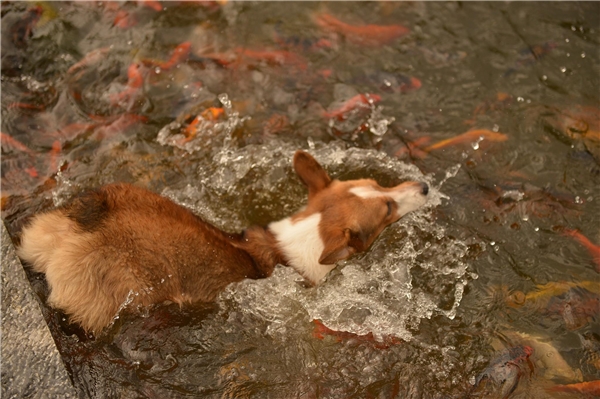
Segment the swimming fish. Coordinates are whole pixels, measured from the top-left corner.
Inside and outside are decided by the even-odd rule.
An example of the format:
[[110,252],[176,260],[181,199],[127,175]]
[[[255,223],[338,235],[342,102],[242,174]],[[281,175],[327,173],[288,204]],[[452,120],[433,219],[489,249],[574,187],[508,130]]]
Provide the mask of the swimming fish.
[[600,246],[593,243],[585,236],[581,232],[577,230],[571,229],[564,229],[562,232],[563,235],[574,238],[578,242],[586,248],[591,256],[593,261],[595,264],[595,268],[598,273],[600,273]]
[[366,334],[360,335],[348,332],[332,330],[324,325],[321,320],[316,319],[312,321],[314,325],[313,333],[313,337],[322,340],[327,336],[335,338],[336,342],[346,342],[369,343],[378,349],[387,349],[392,346],[402,344],[404,341],[399,338],[393,337],[394,336],[385,337],[380,341],[375,338],[372,332]]
[[502,398],[508,398],[517,386],[522,373],[520,364],[527,361],[534,351],[532,347],[524,345],[514,346],[503,351],[490,361],[489,365],[476,378],[474,388],[479,387],[483,380],[487,380],[492,381],[495,386],[501,389]]
[[185,61],[188,57],[190,53],[191,49],[191,43],[187,41],[178,45],[173,51],[171,55],[167,61],[158,61],[147,59],[142,60],[142,63],[147,66],[157,67],[163,70],[168,70]]
[[587,395],[583,398],[596,398],[600,396],[600,380],[593,380],[595,381],[590,381],[572,384],[560,385],[556,385],[546,390],[552,392],[556,392],[577,393]]
[[339,105],[328,111],[323,112],[322,115],[327,118],[342,118],[349,112],[356,109],[364,108],[368,108],[381,100],[381,96],[374,94],[364,93],[366,94],[358,94],[351,98],[345,101]]
[[374,24],[355,26],[341,21],[329,14],[321,14],[314,17],[315,22],[324,30],[331,31],[345,36],[347,40],[353,43],[363,45],[383,45],[388,44],[410,32],[409,28],[399,25],[374,25]]
[[485,139],[486,140],[494,142],[502,142],[508,140],[508,136],[505,134],[484,129],[479,129],[477,130],[472,130],[457,136],[436,143],[424,149],[425,152],[431,152],[431,151],[459,144],[474,142],[480,141]]

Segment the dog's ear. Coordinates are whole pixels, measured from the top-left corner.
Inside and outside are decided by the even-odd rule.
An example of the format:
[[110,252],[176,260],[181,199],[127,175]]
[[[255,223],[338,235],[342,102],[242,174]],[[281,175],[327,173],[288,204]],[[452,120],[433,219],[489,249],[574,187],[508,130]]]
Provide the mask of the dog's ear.
[[356,248],[349,245],[351,240],[351,233],[349,229],[346,229],[336,234],[329,235],[324,245],[324,249],[319,259],[319,264],[334,264],[339,261],[348,258],[356,252]]
[[301,180],[308,188],[308,193],[309,199],[317,193],[328,186],[331,182],[331,179],[327,173],[323,168],[311,155],[306,152],[299,150],[294,154],[293,163],[294,169]]

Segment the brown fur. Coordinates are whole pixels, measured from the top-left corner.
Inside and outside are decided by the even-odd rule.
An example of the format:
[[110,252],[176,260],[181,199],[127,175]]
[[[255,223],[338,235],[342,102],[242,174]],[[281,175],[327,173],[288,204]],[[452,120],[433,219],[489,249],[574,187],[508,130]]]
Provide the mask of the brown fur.
[[[99,332],[110,323],[126,302],[142,306],[169,301],[180,304],[213,301],[228,284],[248,278],[256,279],[270,276],[276,264],[289,264],[282,252],[281,243],[268,228],[253,226],[241,234],[227,234],[208,224],[188,210],[167,199],[145,189],[126,184],[111,184],[85,193],[76,198],[67,206],[38,215],[24,228],[18,253],[37,272],[45,273],[50,290],[49,304],[66,312],[73,322],[80,324],[85,330]],[[309,189],[308,207],[290,218],[292,222],[320,212],[322,219],[315,233],[325,249],[320,257],[316,255],[312,267],[320,268],[367,249],[385,227],[400,217],[390,213],[390,203],[383,197],[361,199],[347,190],[359,185],[381,188],[373,180],[360,180],[348,182],[332,181],[323,168],[307,153],[298,150],[294,158],[294,169]],[[294,237],[294,245],[301,245],[303,237]],[[388,190],[403,190],[403,185]]]

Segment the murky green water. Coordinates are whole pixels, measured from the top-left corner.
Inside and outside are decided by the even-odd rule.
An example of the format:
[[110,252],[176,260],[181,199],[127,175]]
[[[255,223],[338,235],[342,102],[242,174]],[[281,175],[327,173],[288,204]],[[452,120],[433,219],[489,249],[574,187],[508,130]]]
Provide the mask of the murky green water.
[[[118,398],[258,397],[263,398],[578,398],[569,384],[586,383],[599,389],[600,291],[598,248],[600,241],[600,53],[600,3],[556,2],[466,3],[172,2],[108,2],[2,2],[2,214],[16,242],[22,225],[33,213],[62,204],[81,190],[116,181],[132,182],[170,197],[228,232],[282,218],[305,204],[305,190],[291,170],[291,156],[297,148],[309,149],[335,178],[374,177],[385,186],[407,179],[425,180],[433,187],[428,205],[385,231],[368,253],[339,265],[322,286],[306,289],[294,271],[279,267],[272,278],[231,285],[213,306],[179,309],[168,305],[120,316],[108,332],[92,340],[66,321],[64,315],[45,306],[44,313],[81,397]],[[43,304],[48,293],[43,276],[29,274]]]

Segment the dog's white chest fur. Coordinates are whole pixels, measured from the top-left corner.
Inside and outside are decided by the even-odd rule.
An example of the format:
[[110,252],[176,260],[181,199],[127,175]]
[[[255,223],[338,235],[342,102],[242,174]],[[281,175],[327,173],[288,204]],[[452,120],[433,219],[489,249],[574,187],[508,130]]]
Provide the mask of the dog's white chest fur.
[[316,213],[301,220],[293,221],[289,217],[280,221],[271,223],[268,228],[275,236],[283,253],[291,266],[303,276],[312,282],[316,284],[333,269],[336,265],[324,265],[319,263],[319,259],[324,249],[324,245],[319,233],[319,224],[321,220],[321,213]]

